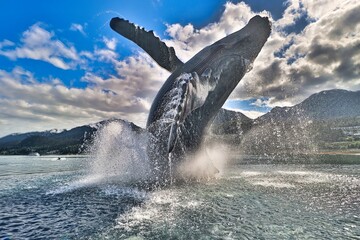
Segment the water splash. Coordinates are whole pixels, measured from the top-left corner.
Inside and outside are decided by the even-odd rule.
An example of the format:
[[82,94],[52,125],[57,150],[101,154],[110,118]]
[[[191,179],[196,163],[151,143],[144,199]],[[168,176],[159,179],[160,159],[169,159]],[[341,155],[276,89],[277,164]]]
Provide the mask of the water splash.
[[267,156],[271,161],[275,160],[287,163],[295,159],[294,156],[302,155],[305,158],[318,152],[317,143],[315,139],[316,132],[312,129],[313,123],[312,119],[307,114],[300,110],[299,110],[293,114],[294,115],[284,120],[280,115],[281,112],[274,111],[268,118],[262,117],[255,121],[250,131],[245,134],[239,146],[242,154],[248,155]]
[[169,185],[176,183],[175,179],[180,171],[181,177],[185,180],[205,180],[212,179],[219,169],[222,174],[227,158],[227,149],[223,146],[213,144],[209,147],[205,140],[200,150],[194,155],[187,156],[185,162],[178,168],[176,156],[170,156],[169,159],[161,159],[154,144],[158,144],[158,142],[152,142],[153,137],[145,130],[138,128],[135,129],[130,123],[124,121],[112,120],[107,123],[98,129],[94,138],[87,148],[87,152],[89,156],[86,172],[81,178],[58,189],[51,193],[59,193],[66,192],[85,187],[110,184],[125,185],[133,184],[137,186],[141,186],[146,188],[151,187],[161,186],[161,179],[156,178],[156,170],[150,162],[148,155],[150,147],[150,153],[154,152],[158,161],[165,160],[169,166],[171,175]]
[[93,143],[89,148],[90,159],[89,174],[88,178],[97,176],[98,181],[113,182],[111,181],[122,182],[131,182],[144,180],[149,176],[150,169],[146,153],[147,135],[144,131],[134,131],[128,122],[112,121],[105,125],[97,132]]
[[181,176],[187,179],[194,179],[198,181],[203,180],[208,180],[222,176],[225,170],[227,164],[229,160],[229,148],[224,144],[220,144],[206,145],[204,141],[204,144],[196,154],[187,156],[187,158],[184,162],[180,164],[178,171],[179,171]]

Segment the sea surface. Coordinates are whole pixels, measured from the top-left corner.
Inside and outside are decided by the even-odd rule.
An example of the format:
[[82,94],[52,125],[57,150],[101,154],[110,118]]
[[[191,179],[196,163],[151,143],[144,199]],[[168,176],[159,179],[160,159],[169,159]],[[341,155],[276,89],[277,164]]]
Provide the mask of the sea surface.
[[237,162],[228,165],[222,174],[216,179],[151,191],[143,190],[121,181],[97,181],[97,176],[91,176],[87,171],[88,161],[86,157],[72,156],[50,156],[41,157],[26,156],[1,156],[0,161],[0,239],[360,239],[360,164],[241,164]]

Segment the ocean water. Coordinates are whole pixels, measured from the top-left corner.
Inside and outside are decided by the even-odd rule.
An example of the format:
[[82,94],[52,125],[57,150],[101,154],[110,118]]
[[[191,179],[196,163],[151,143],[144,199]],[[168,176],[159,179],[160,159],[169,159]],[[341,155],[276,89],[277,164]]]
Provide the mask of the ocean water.
[[216,179],[170,187],[160,190],[148,191],[137,188],[123,180],[99,181],[97,176],[90,176],[87,171],[89,163],[87,157],[71,156],[62,156],[60,160],[55,156],[38,157],[22,156],[1,156],[0,161],[0,239],[360,239],[360,165],[312,164],[308,165],[234,164],[227,166],[221,176]]

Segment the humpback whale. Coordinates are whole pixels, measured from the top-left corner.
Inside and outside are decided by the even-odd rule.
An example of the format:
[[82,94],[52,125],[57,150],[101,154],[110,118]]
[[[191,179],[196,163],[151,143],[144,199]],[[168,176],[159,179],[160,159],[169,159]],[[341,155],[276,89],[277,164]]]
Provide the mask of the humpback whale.
[[[159,65],[172,73],[160,89],[153,102],[149,114],[146,127],[149,134],[148,154],[152,167],[153,180],[158,184],[165,185],[170,183],[177,179],[181,179],[181,175],[177,169],[181,162],[201,149],[203,138],[207,128],[210,124],[231,93],[245,74],[252,69],[252,64],[270,35],[271,25],[267,17],[262,17],[255,15],[244,28],[231,34],[204,48],[188,61],[184,63],[177,57],[174,48],[168,46],[151,32],[136,26],[128,21],[117,17],[110,20],[110,25],[113,30],[137,44],[155,60]],[[215,166],[211,168],[216,172]]]

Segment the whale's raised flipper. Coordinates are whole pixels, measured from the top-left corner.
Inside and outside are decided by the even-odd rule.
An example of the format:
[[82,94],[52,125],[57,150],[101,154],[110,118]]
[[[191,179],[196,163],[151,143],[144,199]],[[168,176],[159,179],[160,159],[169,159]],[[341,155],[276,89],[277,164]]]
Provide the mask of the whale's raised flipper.
[[183,62],[180,60],[178,58],[173,47],[169,47],[157,37],[154,35],[153,31],[147,31],[143,28],[138,27],[126,20],[116,17],[111,19],[110,23],[110,27],[115,31],[121,35],[127,38],[135,43],[145,51],[162,67],[166,69],[171,72],[174,72],[178,67],[183,66]]

